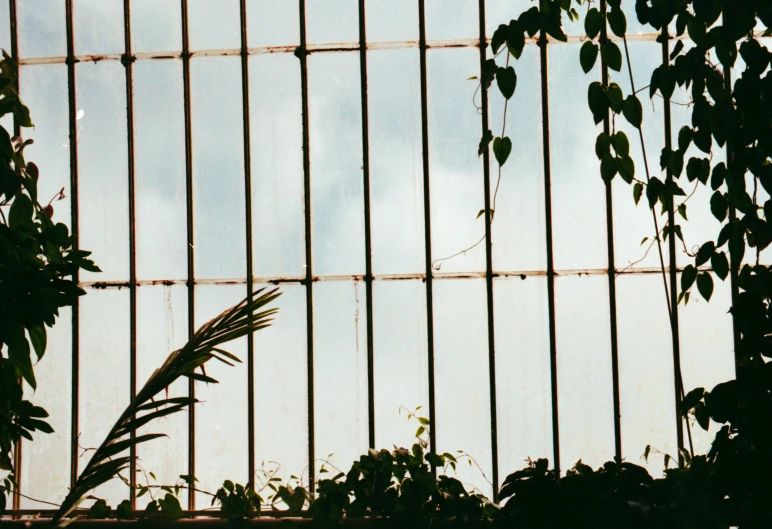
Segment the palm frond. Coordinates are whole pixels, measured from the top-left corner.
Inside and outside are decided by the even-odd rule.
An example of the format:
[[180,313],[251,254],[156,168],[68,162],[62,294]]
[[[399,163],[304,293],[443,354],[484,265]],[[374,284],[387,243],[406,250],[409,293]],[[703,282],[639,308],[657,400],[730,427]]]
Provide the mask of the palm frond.
[[131,465],[131,457],[118,455],[133,447],[166,435],[162,434],[147,434],[136,436],[137,430],[153,420],[178,412],[197,402],[194,397],[178,397],[155,400],[153,399],[181,377],[217,384],[215,379],[194,371],[213,358],[230,365],[241,360],[218,346],[269,326],[278,308],[263,309],[280,295],[277,289],[260,289],[233,307],[225,311],[200,327],[185,346],[171,353],[160,368],[156,369],[123,412],[102,443],[94,453],[51,521],[56,525],[63,526],[73,520],[68,518],[90,491],[113,478]]

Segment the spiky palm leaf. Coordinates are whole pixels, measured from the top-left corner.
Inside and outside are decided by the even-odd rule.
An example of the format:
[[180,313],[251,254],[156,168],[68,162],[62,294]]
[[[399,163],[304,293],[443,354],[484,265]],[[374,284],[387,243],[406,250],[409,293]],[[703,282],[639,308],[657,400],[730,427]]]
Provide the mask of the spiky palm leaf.
[[[155,370],[117,421],[80,475],[52,520],[54,524],[64,525],[73,519],[66,519],[77,507],[91,490],[108,481],[130,466],[131,456],[120,454],[140,444],[165,435],[156,433],[132,436],[141,427],[154,420],[178,412],[198,401],[192,397],[179,397],[153,400],[180,377],[211,383],[218,382],[203,373],[203,364],[214,358],[229,365],[240,361],[238,357],[220,348],[222,344],[269,326],[277,308],[258,311],[276,299],[280,294],[277,289],[260,289],[251,296],[204,324],[193,336],[185,346],[171,353],[161,367]],[[194,371],[202,366],[202,374]]]

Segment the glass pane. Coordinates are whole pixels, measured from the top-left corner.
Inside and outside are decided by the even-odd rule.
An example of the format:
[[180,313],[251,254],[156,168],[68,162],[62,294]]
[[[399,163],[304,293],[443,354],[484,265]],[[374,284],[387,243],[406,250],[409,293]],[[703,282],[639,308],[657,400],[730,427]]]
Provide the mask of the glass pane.
[[[645,195],[637,206],[634,202],[632,186],[625,183],[618,177],[613,181],[615,264],[618,269],[660,267],[660,257],[656,240],[652,214]],[[639,94],[644,113],[642,129],[646,144],[649,175],[665,180],[660,170],[659,157],[664,144],[664,121],[662,100],[658,97],[648,100],[648,89]],[[629,46],[637,90],[647,85],[651,72],[661,63],[661,46],[655,42],[630,42]],[[636,178],[646,182],[646,165],[643,159],[639,132],[624,119],[617,119],[616,124],[617,130],[624,132],[630,141],[630,153],[635,165]],[[628,75],[620,76],[618,82],[625,94],[631,94],[631,89]],[[657,208],[657,221],[660,230],[664,227],[668,217],[659,214],[661,208]],[[668,243],[662,244],[664,263],[669,263]]]
[[[495,271],[546,270],[546,236],[543,164],[540,62],[539,47],[530,45],[525,48],[519,62],[511,61],[510,65],[514,67],[518,76],[516,93],[509,101],[507,111],[506,135],[513,139],[512,151],[501,171],[499,183],[499,166],[490,150],[491,207],[494,211],[494,220],[492,224],[493,262]],[[495,136],[501,136],[504,112],[504,99],[495,84],[489,91],[490,111],[490,128]],[[482,215],[475,223],[484,232],[484,219]],[[466,89],[470,92],[475,84],[469,82]],[[479,94],[476,99],[479,105]]]
[[134,67],[134,125],[137,265],[137,274],[140,279],[181,279],[187,277],[187,223],[184,120],[182,77],[182,63],[178,61],[138,61]]
[[134,52],[171,51],[177,51],[182,49],[181,17],[180,4],[176,2],[159,2],[155,0],[131,0],[132,44]]
[[[185,345],[188,338],[187,311],[187,288],[183,285],[140,287],[137,292],[137,390],[141,388],[154,371],[161,366],[171,352]],[[188,436],[188,414],[186,410],[156,420],[142,429],[140,434],[153,433],[163,433],[169,436],[141,444],[137,449],[138,467],[145,472],[136,474],[137,484],[175,484],[181,474],[188,474],[187,440]],[[169,397],[188,397],[188,384],[186,378],[173,383],[168,392]],[[140,509],[151,500],[148,494],[137,500]],[[183,490],[180,495],[180,501],[184,506],[188,495]],[[149,477],[150,471],[157,477],[156,481]],[[165,399],[166,394],[160,396]]]
[[[99,447],[117,419],[129,403],[130,397],[129,377],[130,363],[129,291],[125,289],[111,289],[99,290],[89,289],[87,296],[80,298],[80,356],[79,411],[80,415],[79,434],[79,445],[82,449]],[[94,493],[97,497],[106,499],[110,505],[116,505],[129,496],[129,489],[120,479],[114,478],[96,489]],[[81,450],[79,454],[79,472],[85,468],[93,452]]]
[[478,39],[479,39],[478,1],[474,0],[427,0],[425,9],[426,21],[426,40]]
[[547,458],[553,464],[551,381],[547,285],[546,277],[528,277],[527,279],[511,278],[496,280],[494,284],[496,356],[496,378],[498,425],[498,445],[500,476],[500,482],[510,473],[525,467],[528,459]]
[[608,280],[606,275],[557,277],[555,286],[556,304],[558,395],[561,466],[563,472],[573,467],[580,458],[585,464],[595,467],[614,458],[614,429],[608,291]]
[[368,449],[368,403],[367,348],[365,302],[365,285],[359,281],[330,281],[314,283],[314,371],[315,459],[329,460],[338,468],[346,468]]
[[[308,452],[308,408],[306,303],[305,286],[286,284],[281,287],[282,296],[275,302],[280,311],[270,327],[255,334],[254,345],[256,469],[263,467],[267,471],[280,466],[276,476],[286,480],[292,475],[299,476],[304,473],[307,480]],[[261,479],[265,483],[265,475],[258,474],[255,485],[259,488]]]
[[241,48],[241,29],[239,0],[188,0],[190,43],[191,50],[225,49],[232,48]]
[[530,0],[486,0],[485,4],[486,31],[487,37],[490,38],[501,23],[507,26],[512,19],[518,19],[521,13],[536,5]]
[[99,273],[81,272],[81,279],[98,281],[129,280],[128,178],[125,79],[125,70],[119,61],[104,61],[97,63],[80,63],[76,66],[78,114],[78,147],[80,230],[80,247],[92,251],[94,260],[103,272]]
[[[594,151],[595,139],[602,128],[595,126],[583,94],[580,100],[572,90],[553,89],[550,93],[552,196],[554,258],[555,269],[582,269],[607,267],[605,186],[600,176],[599,164]],[[551,87],[585,86],[599,76],[599,65],[588,75],[584,74],[577,59],[580,44],[550,45],[550,57],[549,82]],[[571,115],[570,123],[565,124],[560,121]]]
[[[653,450],[670,455],[677,460],[678,455],[676,433],[676,409],[673,370],[672,341],[665,287],[660,274],[631,274],[617,276],[618,339],[619,375],[622,440],[622,455],[628,461],[646,467],[652,475],[661,476],[664,469],[664,457]],[[647,445],[651,445],[652,450],[647,464],[642,457]]]
[[366,30],[368,42],[391,41],[418,41],[419,30],[418,15],[418,6],[416,0],[366,0]]
[[[196,408],[196,476],[200,481],[200,489],[210,491],[216,491],[226,478],[243,483],[248,480],[248,417],[246,404],[247,392],[247,338],[243,337],[223,345],[223,349],[240,358],[244,363],[232,367],[215,360],[206,365],[206,374],[218,380],[218,384],[196,384],[196,397],[202,401]],[[245,285],[205,285],[196,287],[196,328],[242,300],[246,295]],[[212,498],[199,492],[196,497],[198,506],[209,507]]]
[[297,58],[290,54],[267,54],[250,57],[250,111],[252,182],[253,271],[257,277],[293,276],[300,277],[305,276],[305,243],[303,151],[302,120],[299,68]]
[[250,47],[263,46],[283,46],[299,44],[299,11],[297,2],[288,2],[284,0],[247,0],[248,26],[248,42]]
[[194,183],[196,276],[200,278],[236,278],[245,277],[246,252],[242,115],[241,66],[239,57],[203,57],[191,62],[191,85]]
[[309,0],[306,4],[306,16],[307,40],[309,45],[335,42],[340,43],[359,42],[359,13],[357,0]]
[[415,441],[414,435],[418,425],[413,421],[407,421],[406,410],[414,411],[420,405],[419,415],[428,416],[428,363],[426,321],[426,285],[421,281],[380,281],[373,284],[373,298],[374,383],[375,389],[376,448],[392,449],[392,445],[410,447]]
[[421,273],[425,271],[424,239],[423,176],[421,149],[421,120],[419,68],[419,55],[415,49],[373,51],[368,53],[369,142],[371,222],[373,270],[377,273]]
[[488,497],[492,491],[489,481],[492,472],[491,459],[490,394],[486,305],[486,288],[484,280],[457,280],[439,280],[434,282],[434,339],[436,410],[436,425],[432,425],[435,429],[438,451],[455,453],[460,450],[472,456],[479,466],[470,466],[462,459],[458,468],[458,479],[479,489]]
[[[50,202],[54,210],[53,221],[71,226],[70,176],[69,155],[69,111],[67,85],[67,67],[63,64],[41,65],[21,66],[19,79],[21,96],[30,109],[32,120],[36,127],[22,130],[22,135],[26,138],[34,139],[34,143],[25,148],[25,157],[28,162],[33,162],[39,167],[38,194],[40,203],[46,205]],[[54,200],[63,188],[66,199]]]
[[468,77],[479,73],[479,52],[474,49],[440,49],[427,52],[428,82],[429,145],[431,181],[432,256],[435,268],[443,272],[476,271],[485,270],[485,252],[484,243],[454,257],[450,257],[469,248],[482,238],[485,232],[482,217],[476,219],[478,211],[484,207],[484,189],[482,163],[475,150],[481,134],[480,117],[471,100],[474,87],[465,81]]
[[[70,464],[71,413],[72,323],[70,307],[62,307],[54,327],[47,329],[48,342],[45,355],[41,361],[35,365],[35,375],[39,388],[32,394],[24,396],[34,404],[44,407],[50,415],[46,420],[55,431],[51,434],[35,433],[33,442],[23,441],[23,463],[21,473],[22,492],[30,497],[60,504],[70,485]],[[21,508],[41,508],[41,504],[22,497]]]
[[75,49],[77,54],[102,54],[121,53],[125,52],[124,17],[123,0],[74,0],[73,5],[73,29]]
[[25,0],[17,3],[19,54],[20,58],[63,56],[67,54],[66,43],[65,2],[52,2],[48,0]]
[[[703,387],[709,391],[718,384],[735,378],[734,353],[732,326],[732,318],[728,311],[731,305],[730,281],[722,282],[714,275],[714,291],[710,302],[706,302],[694,291],[694,296],[686,306],[679,305],[680,338],[683,382],[685,393],[697,387]],[[705,454],[710,450],[711,444],[720,425],[712,423],[707,433],[696,424],[692,427],[695,449],[695,453]]]
[[361,112],[359,58],[357,53],[328,53],[311,56],[309,60],[309,113],[313,212],[312,223],[314,254],[314,275],[364,273],[364,209],[362,163]]

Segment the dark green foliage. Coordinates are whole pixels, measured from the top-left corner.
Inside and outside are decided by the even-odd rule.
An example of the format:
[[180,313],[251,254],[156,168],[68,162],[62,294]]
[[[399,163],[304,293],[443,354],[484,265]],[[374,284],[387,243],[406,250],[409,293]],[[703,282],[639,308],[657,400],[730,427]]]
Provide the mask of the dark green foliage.
[[[75,250],[73,238],[64,224],[54,222],[52,201],[63,196],[62,191],[45,206],[40,203],[37,188],[40,175],[36,164],[24,160],[24,148],[33,141],[13,138],[0,126],[0,469],[14,472],[12,456],[14,447],[21,438],[32,440],[34,432],[52,433],[54,429],[44,420],[49,413],[24,398],[22,379],[34,390],[37,385],[33,365],[44,356],[47,342],[47,327],[52,327],[61,307],[72,305],[83,292],[71,278],[80,269],[100,271],[88,258],[89,252]],[[16,81],[16,66],[4,52],[0,64],[0,117],[10,113],[20,127],[32,127],[29,112],[14,89]],[[4,495],[11,491],[13,477],[11,473],[11,479],[0,485],[0,515],[9,504]]]

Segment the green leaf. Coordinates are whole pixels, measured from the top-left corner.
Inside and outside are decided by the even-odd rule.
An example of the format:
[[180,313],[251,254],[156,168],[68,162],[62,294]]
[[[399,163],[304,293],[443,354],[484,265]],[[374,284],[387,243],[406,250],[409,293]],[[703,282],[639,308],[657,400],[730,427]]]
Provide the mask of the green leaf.
[[710,200],[710,208],[712,213],[716,219],[723,223],[727,215],[728,201],[725,195],[719,191],[715,191]]
[[695,406],[694,410],[694,414],[696,419],[698,423],[705,431],[709,431],[710,419],[710,415],[707,408],[704,403],[700,402]]
[[729,270],[729,265],[728,260],[726,255],[723,251],[721,252],[716,252],[711,258],[711,265],[713,270],[716,274],[721,280],[725,280],[727,278]]
[[670,173],[676,178],[680,177],[683,170],[684,162],[683,158],[683,154],[680,150],[676,150],[671,153],[668,159],[667,166]]
[[683,204],[683,203],[678,206],[677,211],[682,217],[683,219],[688,221],[688,218],[686,212],[686,204]]
[[706,263],[713,255],[715,251],[715,245],[712,241],[708,241],[701,246],[696,254],[695,263],[696,266],[700,266]]
[[505,68],[499,68],[496,75],[496,80],[500,91],[505,98],[510,99],[514,93],[517,82],[517,78],[514,67],[510,66]]
[[634,163],[631,157],[627,156],[618,158],[618,171],[620,175],[626,183],[631,184],[635,176],[635,168]]
[[639,182],[634,185],[633,194],[635,203],[637,206],[639,202],[643,191],[643,185]]
[[508,30],[508,25],[500,24],[494,33],[491,40],[491,47],[494,54],[498,53],[501,46],[505,43]]
[[620,113],[622,109],[622,105],[624,100],[623,92],[617,83],[611,83],[607,90],[607,96],[609,103],[610,108],[616,113]]
[[14,230],[24,230],[33,226],[33,205],[30,199],[26,194],[18,193],[15,198],[10,208],[8,219],[8,226]]
[[585,32],[590,39],[596,38],[602,29],[603,21],[603,17],[597,8],[592,8],[587,13],[584,24],[585,24]]
[[601,175],[602,179],[606,182],[611,182],[611,181],[617,173],[619,168],[617,159],[610,154],[608,154],[603,156],[601,160]]
[[30,350],[29,345],[23,331],[19,328],[15,328],[13,331],[8,333],[6,337],[8,356],[14,366],[17,376],[21,376],[30,386],[33,390],[36,389],[36,381],[30,356]]
[[508,158],[512,148],[512,144],[509,137],[496,137],[493,141],[493,149],[494,155],[496,159],[500,166],[504,165]]
[[602,59],[609,68],[620,73],[622,66],[622,56],[619,48],[614,42],[607,42],[601,46],[601,55]]
[[624,37],[626,32],[627,26],[626,18],[622,10],[616,7],[612,7],[607,16],[608,22],[614,34],[620,37]]
[[106,519],[109,515],[112,509],[109,507],[104,499],[98,499],[90,508],[87,514],[87,519]]
[[686,152],[692,141],[693,137],[693,132],[691,128],[687,126],[685,126],[680,129],[678,137],[678,147],[682,152]]
[[603,86],[600,82],[592,82],[588,88],[588,101],[589,107],[592,112],[595,123],[599,124],[607,117],[609,108],[609,101]]
[[722,39],[716,46],[716,55],[723,66],[728,69],[733,67],[737,58],[737,46],[735,40],[726,40]]
[[637,128],[640,128],[642,123],[643,111],[641,103],[633,93],[626,98],[622,106],[622,111],[624,116],[630,124]]
[[706,159],[700,158],[692,157],[687,164],[686,170],[688,179],[690,182],[697,180],[704,184],[706,184],[710,174],[710,161]]
[[599,51],[598,45],[588,40],[582,46],[580,50],[580,63],[584,73],[589,73],[594,67]]
[[159,501],[162,512],[167,519],[178,519],[183,517],[183,512],[178,499],[172,494],[168,493]]
[[684,268],[681,277],[681,290],[685,292],[690,289],[696,279],[698,274],[698,270],[693,265],[689,265]]
[[688,392],[681,401],[680,406],[681,415],[686,416],[688,412],[694,408],[703,398],[705,391],[703,387],[698,387]]
[[629,141],[625,133],[620,131],[613,135],[613,142],[615,150],[618,156],[623,157],[629,156],[630,145]]
[[45,326],[41,324],[32,326],[27,329],[32,345],[38,360],[40,360],[44,355],[47,343],[47,336]]
[[609,135],[602,131],[596,138],[595,151],[596,155],[600,161],[604,156],[610,153],[611,139]]
[[713,282],[711,274],[708,272],[703,272],[698,275],[697,280],[697,286],[700,293],[706,301],[709,301],[712,295],[713,291]]

